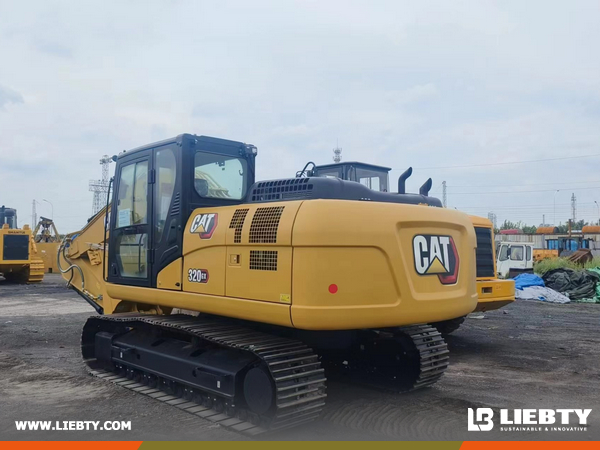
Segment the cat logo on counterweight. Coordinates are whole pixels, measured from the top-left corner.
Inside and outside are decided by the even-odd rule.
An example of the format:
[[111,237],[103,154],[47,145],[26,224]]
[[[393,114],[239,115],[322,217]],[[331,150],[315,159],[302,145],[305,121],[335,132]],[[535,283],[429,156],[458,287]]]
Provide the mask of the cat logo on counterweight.
[[418,274],[424,276],[433,275],[437,275],[442,284],[454,284],[457,282],[459,265],[459,256],[452,236],[428,235],[416,235],[413,239],[413,248],[415,269]]

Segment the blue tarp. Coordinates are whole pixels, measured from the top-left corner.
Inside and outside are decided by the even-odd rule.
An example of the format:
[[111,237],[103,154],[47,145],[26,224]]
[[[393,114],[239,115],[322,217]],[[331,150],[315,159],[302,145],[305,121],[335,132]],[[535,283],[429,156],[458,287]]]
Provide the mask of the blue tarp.
[[515,284],[515,289],[522,289],[526,287],[537,286],[545,287],[543,279],[538,276],[534,274],[528,273],[523,273],[514,278]]

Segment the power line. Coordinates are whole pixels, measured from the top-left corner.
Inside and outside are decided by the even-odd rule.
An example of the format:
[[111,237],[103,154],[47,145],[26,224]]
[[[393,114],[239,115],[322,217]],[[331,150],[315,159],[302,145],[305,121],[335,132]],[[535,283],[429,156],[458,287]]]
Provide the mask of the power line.
[[[542,190],[532,190],[510,191],[476,192],[450,192],[451,195],[479,195],[500,194],[515,194],[537,192],[552,192],[556,189],[544,189]],[[600,186],[596,186],[594,187],[575,187],[563,188],[560,190],[583,190],[600,189]]]
[[451,187],[455,188],[458,187],[463,188],[468,187],[466,188],[474,187],[472,188],[479,187],[499,187],[522,186],[526,186],[549,185],[557,185],[570,184],[593,183],[600,183],[600,180],[590,180],[588,181],[577,181],[561,182],[543,183],[517,184],[510,184],[492,185],[488,184],[478,185],[447,185],[447,187]]
[[[552,158],[547,158],[531,160],[515,161],[504,162],[488,163],[474,164],[464,165],[446,166],[424,167],[420,167],[414,169],[416,170],[423,170],[446,169],[463,168],[478,167],[493,166],[504,165],[521,164],[537,162],[554,161],[576,159],[600,156],[600,154],[592,154],[590,155],[571,156]],[[394,170],[401,170],[399,169],[391,169]]]
[[[506,205],[490,207],[491,206],[457,206],[457,208],[473,208],[488,209],[511,208],[509,209],[526,208],[530,209],[533,208],[553,208],[554,204],[543,205],[537,204],[531,205]],[[557,203],[556,206],[569,206],[571,203]],[[593,205],[593,202],[582,202],[584,203],[579,203],[579,205]]]

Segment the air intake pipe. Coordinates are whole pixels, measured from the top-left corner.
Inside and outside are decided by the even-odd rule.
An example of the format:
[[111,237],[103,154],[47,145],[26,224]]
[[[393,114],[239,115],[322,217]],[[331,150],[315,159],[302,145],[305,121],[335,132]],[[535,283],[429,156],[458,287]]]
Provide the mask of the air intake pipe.
[[432,186],[432,179],[430,178],[420,187],[419,192],[419,194],[423,196],[428,196],[430,190]]
[[398,194],[404,194],[406,193],[405,184],[406,180],[412,175],[412,167],[409,167],[406,171],[401,174],[398,180]]

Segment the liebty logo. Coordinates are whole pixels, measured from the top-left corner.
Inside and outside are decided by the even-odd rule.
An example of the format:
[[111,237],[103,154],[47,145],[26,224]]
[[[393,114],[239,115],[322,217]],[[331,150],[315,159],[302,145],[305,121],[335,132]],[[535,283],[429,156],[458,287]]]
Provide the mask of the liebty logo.
[[415,269],[418,274],[424,276],[433,275],[437,275],[442,284],[454,284],[457,282],[459,265],[459,256],[452,236],[428,235],[416,235],[413,239],[413,246]]
[[[500,431],[513,431],[517,432],[526,431],[587,431],[588,419],[592,409],[500,409],[500,415],[499,419],[500,427]],[[494,411],[490,408],[468,408],[468,431],[491,431],[494,427]]]
[[195,216],[192,222],[190,229],[190,233],[198,233],[201,239],[210,239],[212,236],[217,226],[218,222],[218,214],[209,214],[203,213]]

